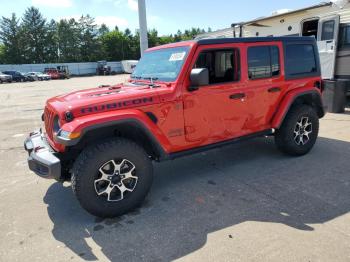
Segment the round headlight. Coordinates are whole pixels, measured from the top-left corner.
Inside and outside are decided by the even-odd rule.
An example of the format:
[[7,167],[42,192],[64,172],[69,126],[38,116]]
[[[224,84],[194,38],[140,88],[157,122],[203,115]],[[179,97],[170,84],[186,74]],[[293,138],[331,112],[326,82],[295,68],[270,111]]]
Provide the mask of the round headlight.
[[65,119],[67,122],[71,122],[74,118],[73,114],[71,113],[73,112],[68,111],[66,112],[65,113]]

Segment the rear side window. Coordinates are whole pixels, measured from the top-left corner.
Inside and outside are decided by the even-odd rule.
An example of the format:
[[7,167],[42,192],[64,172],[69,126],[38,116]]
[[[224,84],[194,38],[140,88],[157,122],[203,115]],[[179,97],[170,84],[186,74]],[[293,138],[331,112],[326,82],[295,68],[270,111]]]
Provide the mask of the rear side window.
[[332,40],[334,37],[334,28],[335,22],[334,20],[330,20],[330,21],[323,22],[322,26],[322,30],[321,41],[328,40]]
[[273,76],[278,76],[280,73],[279,50],[277,46],[258,46],[254,47],[248,47],[248,75],[250,80],[265,78],[269,78]]
[[339,47],[342,48],[349,48],[350,46],[350,25],[348,25],[340,28],[340,32]]
[[317,71],[317,67],[314,48],[312,44],[288,44],[285,49],[286,49],[285,59],[286,75],[291,77],[300,76],[314,75]]

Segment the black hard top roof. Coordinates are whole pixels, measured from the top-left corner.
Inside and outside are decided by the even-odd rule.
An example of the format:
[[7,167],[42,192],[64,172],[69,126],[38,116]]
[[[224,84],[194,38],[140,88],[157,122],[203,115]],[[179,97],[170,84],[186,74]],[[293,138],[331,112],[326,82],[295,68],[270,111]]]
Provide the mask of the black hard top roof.
[[199,45],[219,44],[234,43],[243,43],[262,42],[270,42],[274,41],[291,42],[306,42],[304,41],[310,42],[314,42],[316,38],[307,36],[308,37],[255,37],[235,38],[214,38],[202,39],[196,40]]

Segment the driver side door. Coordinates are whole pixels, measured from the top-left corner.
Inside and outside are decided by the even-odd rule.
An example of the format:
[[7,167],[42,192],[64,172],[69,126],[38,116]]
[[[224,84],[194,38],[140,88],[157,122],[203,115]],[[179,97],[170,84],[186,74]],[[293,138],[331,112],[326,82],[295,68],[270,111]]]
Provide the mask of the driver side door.
[[190,69],[197,68],[207,68],[209,72],[209,85],[200,86],[196,91],[189,91],[190,83],[185,84],[185,88],[183,96],[184,106],[185,138],[188,142],[197,146],[201,146],[226,140],[243,135],[242,127],[246,120],[246,100],[244,91],[245,85],[241,80],[241,67],[240,44],[229,45],[205,46],[200,46],[197,50]]

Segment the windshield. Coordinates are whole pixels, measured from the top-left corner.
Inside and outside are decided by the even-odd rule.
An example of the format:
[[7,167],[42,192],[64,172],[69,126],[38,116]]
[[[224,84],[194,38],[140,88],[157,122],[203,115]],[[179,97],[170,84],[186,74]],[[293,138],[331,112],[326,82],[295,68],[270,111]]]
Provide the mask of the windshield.
[[178,47],[176,48],[169,48],[146,52],[138,63],[131,77],[131,78],[136,79],[147,79],[158,80],[168,82],[174,81],[176,80],[186,58],[189,48],[190,47]]

